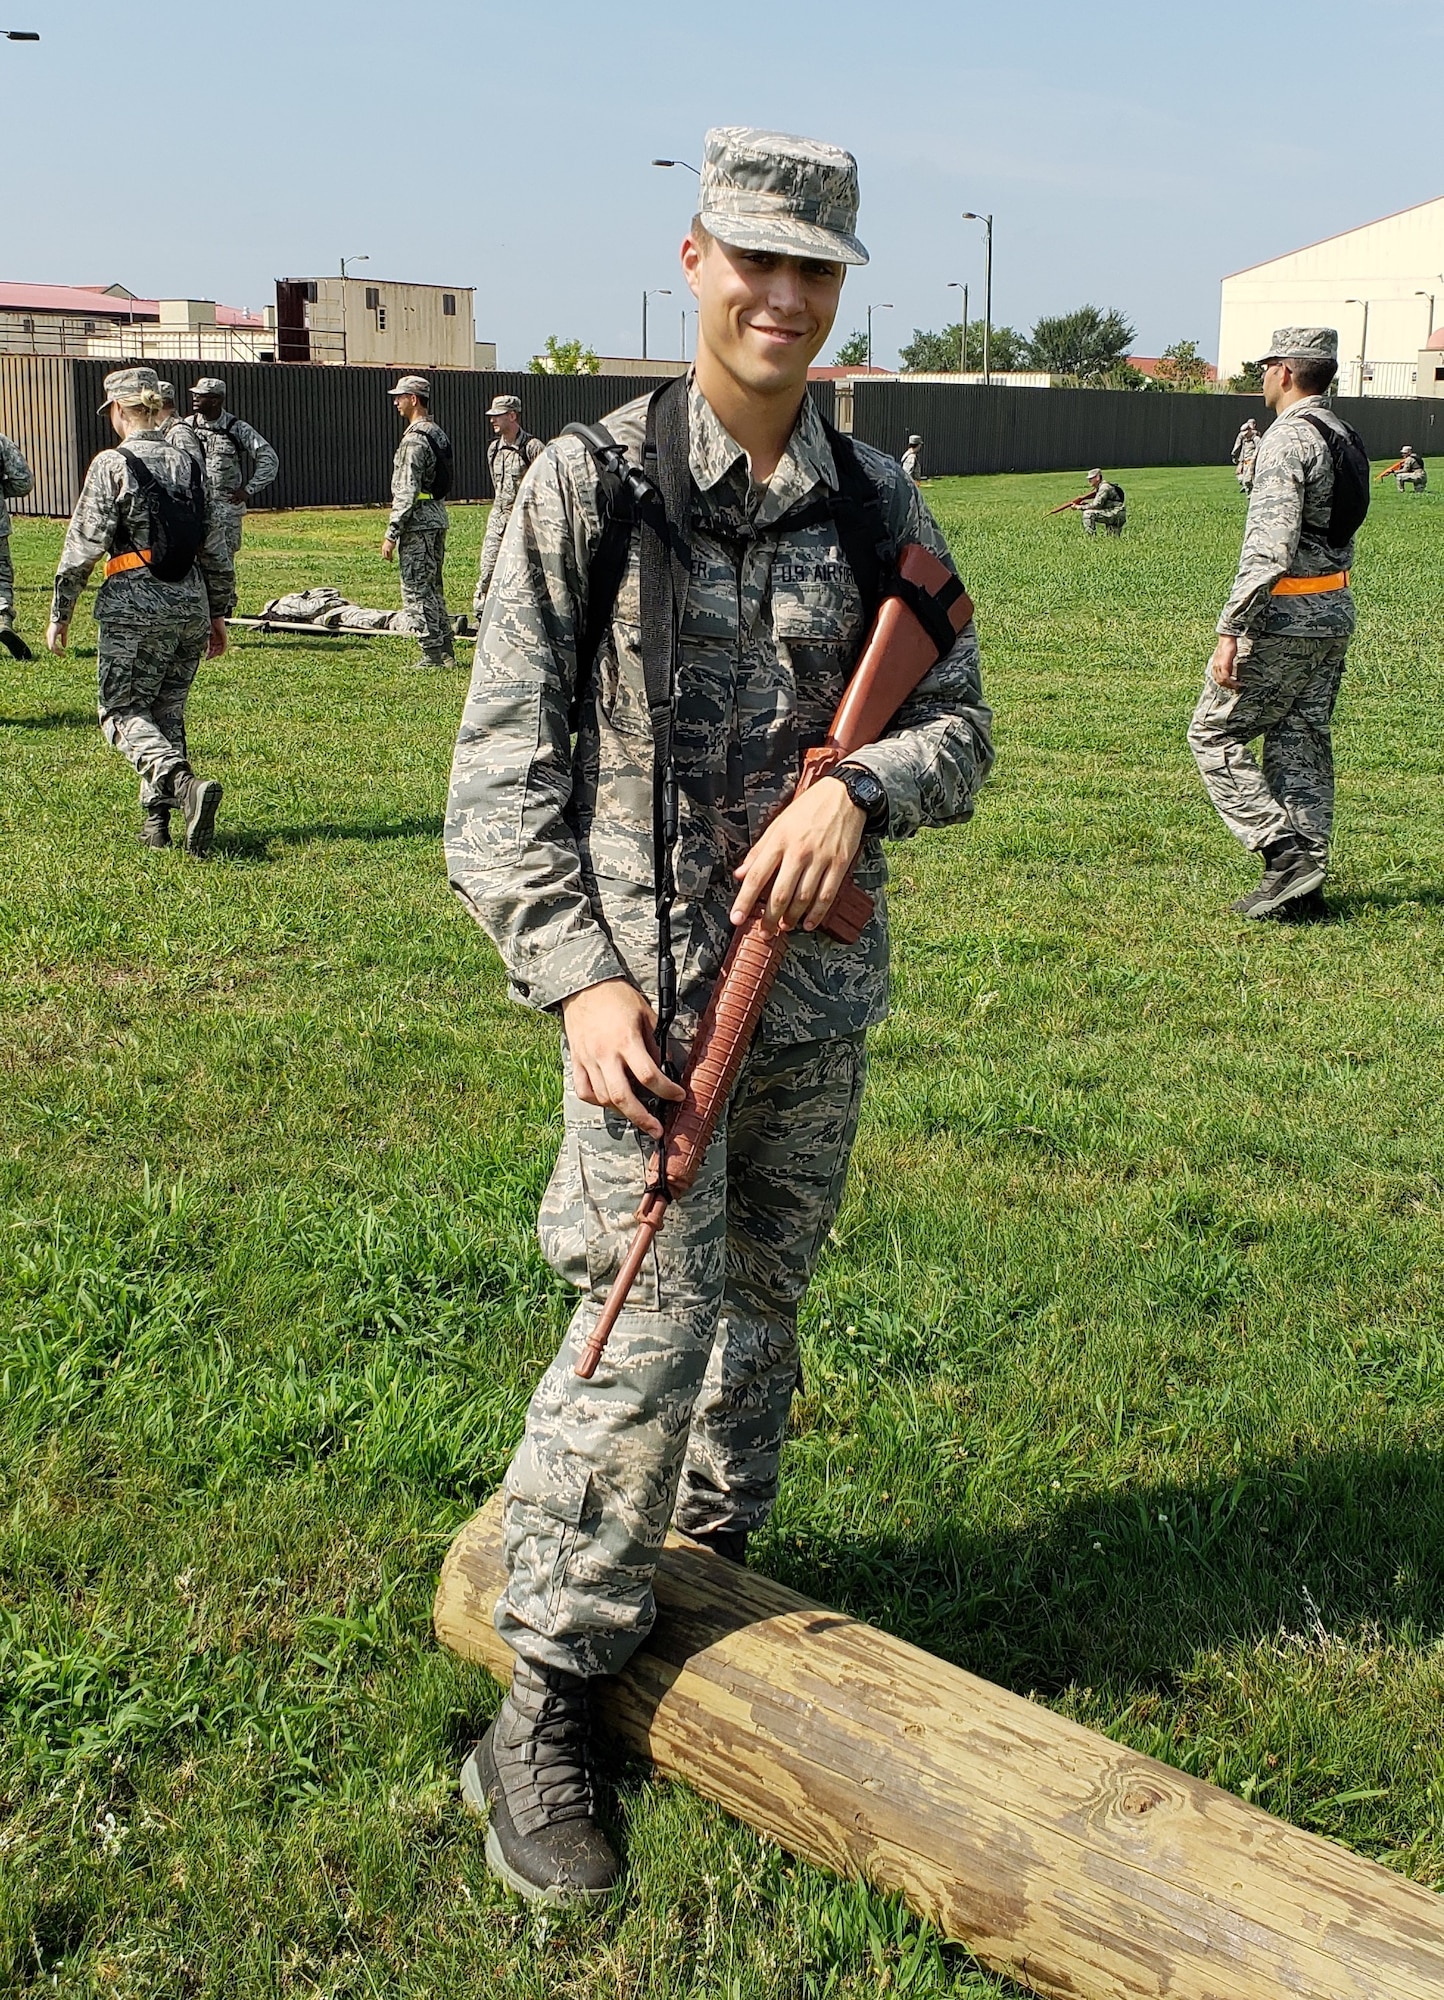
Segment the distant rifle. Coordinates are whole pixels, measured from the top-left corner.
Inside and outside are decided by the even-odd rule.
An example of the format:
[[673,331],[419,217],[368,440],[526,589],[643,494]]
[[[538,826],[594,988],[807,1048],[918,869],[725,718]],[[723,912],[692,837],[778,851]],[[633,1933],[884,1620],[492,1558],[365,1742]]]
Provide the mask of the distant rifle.
[[1095,497],[1092,491],[1046,511],[1049,516],[1065,511],[1080,508],[1090,503]]
[[1403,469],[1407,462],[1405,458],[1400,458],[1391,465],[1385,468],[1376,475],[1376,483],[1381,482],[1391,475]]
[[[790,940],[787,931],[770,932],[756,910],[735,932],[705,1012],[682,1079],[684,1098],[668,1109],[636,1220],[637,1230],[599,1318],[575,1366],[576,1377],[590,1380],[672,1200],[692,1186],[740,1071]],[[911,542],[900,552],[894,594],[885,595],[824,745],[807,752],[796,790],[800,795],[859,749],[878,740],[904,702],[951,647],[974,613],[961,581],[924,546]],[[843,943],[856,943],[873,913],[873,901],[849,876],[822,925]]]

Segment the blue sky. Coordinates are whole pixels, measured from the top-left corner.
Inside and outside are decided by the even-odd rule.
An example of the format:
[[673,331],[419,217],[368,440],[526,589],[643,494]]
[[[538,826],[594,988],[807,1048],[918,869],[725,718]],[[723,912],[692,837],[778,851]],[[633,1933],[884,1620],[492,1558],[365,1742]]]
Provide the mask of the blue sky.
[[[1215,352],[1220,276],[1268,256],[1444,192],[1434,121],[1422,108],[1444,56],[1444,10],[1433,0],[1319,1],[1272,10],[1225,0],[1198,9],[1136,4],[945,5],[933,0],[797,8],[744,0],[709,9],[644,1],[606,10],[565,0],[523,8],[440,0],[421,6],[263,0],[218,10],[158,0],[138,12],[82,0],[4,0],[7,26],[40,29],[40,46],[1,44],[6,158],[0,277],[59,282],[124,281],[141,294],[212,296],[240,306],[269,303],[274,279],[335,270],[338,256],[371,253],[364,276],[475,285],[478,336],[497,339],[502,366],[521,366],[549,332],[582,336],[603,353],[637,353],[641,288],[672,286],[654,305],[654,352],[676,353],[682,297],[675,250],[691,210],[692,176],[650,168],[653,154],[697,159],[707,124],[752,123],[829,138],[858,154],[870,267],[849,277],[838,332],[861,323],[867,302],[893,304],[873,322],[877,361],[889,363],[912,329],[956,317],[955,278],[982,300],[981,233],[960,210],[995,212],[995,319],[1020,325],[1087,300],[1127,312],[1144,353],[1186,336]],[[193,110],[194,152],[175,150]]]

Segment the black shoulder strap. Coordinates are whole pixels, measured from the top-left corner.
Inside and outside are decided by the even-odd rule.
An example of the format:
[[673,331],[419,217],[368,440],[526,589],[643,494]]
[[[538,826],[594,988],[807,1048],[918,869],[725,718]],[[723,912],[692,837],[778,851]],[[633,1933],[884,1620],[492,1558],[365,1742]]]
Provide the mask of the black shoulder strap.
[[862,602],[864,632],[869,630],[880,605],[894,580],[899,552],[888,531],[873,483],[864,470],[851,439],[823,416],[822,420],[838,476],[838,491],[831,509],[843,550],[853,574]]

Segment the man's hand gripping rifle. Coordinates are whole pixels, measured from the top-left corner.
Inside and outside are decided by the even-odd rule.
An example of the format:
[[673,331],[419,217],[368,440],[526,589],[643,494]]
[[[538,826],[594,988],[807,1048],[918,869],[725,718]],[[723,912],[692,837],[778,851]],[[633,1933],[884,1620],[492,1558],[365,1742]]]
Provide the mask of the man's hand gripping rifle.
[[[576,1376],[590,1380],[671,1202],[691,1187],[732,1091],[788,945],[787,931],[770,931],[757,910],[735,931],[682,1078],[684,1098],[669,1110],[637,1219],[637,1230],[599,1318],[575,1366]],[[885,596],[824,745],[807,752],[796,790],[809,788],[861,748],[878,740],[903,704],[951,647],[974,613],[962,583],[923,545],[911,542],[901,551],[893,593]],[[849,878],[822,926],[843,942],[856,943],[872,914],[873,900]]]
[[1065,511],[1080,509],[1089,504],[1096,496],[1091,491],[1045,511],[1049,516]]

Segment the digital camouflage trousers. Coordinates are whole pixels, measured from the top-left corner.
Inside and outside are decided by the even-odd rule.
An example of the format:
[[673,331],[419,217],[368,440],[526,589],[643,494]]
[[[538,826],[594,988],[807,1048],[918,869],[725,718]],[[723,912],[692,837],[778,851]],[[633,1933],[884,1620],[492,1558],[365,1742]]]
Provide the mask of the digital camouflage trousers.
[[510,510],[493,501],[488,517],[480,554],[479,576],[473,599],[473,609],[479,615],[483,607],[495,569]]
[[0,533],[0,620],[13,619],[14,607],[14,573],[11,552],[11,537],[8,532]]
[[[1295,835],[1317,861],[1327,862],[1334,807],[1334,775],[1331,722],[1344,669],[1349,637],[1265,635],[1239,641],[1237,691],[1220,688],[1208,672],[1187,738],[1215,810],[1245,847],[1257,851],[1283,836]],[[1260,735],[1263,740],[1262,767],[1248,747]]]
[[403,608],[420,640],[423,655],[430,661],[451,661],[454,653],[453,633],[444,598],[444,566],[447,532],[445,527],[402,528],[397,551]]
[[209,638],[209,619],[203,611],[193,616],[143,622],[102,618],[98,627],[98,717],[105,739],[128,759],[140,775],[141,809],[173,804],[175,779],[188,769],[185,715],[188,696]]
[[572,1370],[630,1240],[650,1150],[619,1116],[582,1104],[567,1085],[563,1146],[540,1212],[539,1235],[549,1262],[584,1293],[562,1347],[533,1395],[523,1439],[506,1477],[504,1531],[508,1584],[496,1610],[496,1627],[515,1651],[532,1662],[590,1676],[617,1672],[652,1626],[654,1569],[670,1522],[684,1531],[758,1528],[773,1507],[789,1406],[798,1382],[797,1309],[839,1208],[866,1074],[864,1037],[858,1035],[752,1052],[693,1189],[674,1203],[592,1381],[578,1381]]

